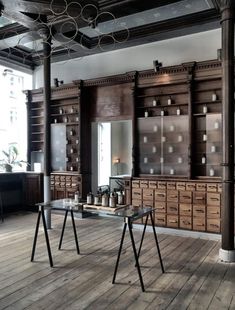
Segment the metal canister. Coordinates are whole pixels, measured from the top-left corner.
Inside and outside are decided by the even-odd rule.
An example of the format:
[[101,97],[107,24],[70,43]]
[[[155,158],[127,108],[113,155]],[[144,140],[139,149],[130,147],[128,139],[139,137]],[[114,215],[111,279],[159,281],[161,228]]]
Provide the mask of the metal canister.
[[102,206],[107,207],[109,204],[109,199],[107,194],[103,194],[102,197],[102,201],[101,202]]
[[117,198],[116,200],[116,195],[115,195],[111,193],[109,199],[109,207],[115,208],[116,206]]
[[118,203],[119,205],[123,205],[124,203],[124,196],[122,192],[122,191],[118,193]]
[[93,195],[91,192],[87,194],[87,203],[88,205],[92,205],[93,203]]
[[99,205],[100,203],[100,197],[101,196],[97,195],[95,196],[94,197],[94,205]]

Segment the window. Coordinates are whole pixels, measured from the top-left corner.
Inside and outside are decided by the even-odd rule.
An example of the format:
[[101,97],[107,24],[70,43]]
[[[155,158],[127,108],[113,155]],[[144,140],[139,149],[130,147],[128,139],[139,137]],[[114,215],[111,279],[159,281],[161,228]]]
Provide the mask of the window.
[[[3,150],[8,150],[9,145],[15,144],[19,153],[19,160],[27,161],[27,116],[26,101],[24,93],[22,91],[26,89],[32,89],[32,75],[0,66],[0,82],[2,86],[1,89],[1,96],[0,107],[1,111],[0,116],[0,160],[4,159]],[[21,170],[27,168],[14,167],[15,170]],[[1,171],[4,167],[0,167]]]

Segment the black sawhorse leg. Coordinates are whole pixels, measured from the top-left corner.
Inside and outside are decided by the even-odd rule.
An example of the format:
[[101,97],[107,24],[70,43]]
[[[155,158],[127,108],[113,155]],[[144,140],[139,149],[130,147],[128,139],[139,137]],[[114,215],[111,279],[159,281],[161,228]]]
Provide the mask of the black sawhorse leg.
[[143,280],[140,268],[137,251],[136,248],[133,234],[132,229],[132,223],[130,220],[130,218],[125,218],[125,221],[123,229],[122,236],[119,248],[115,269],[112,282],[114,285],[116,277],[116,276],[120,258],[121,253],[126,230],[127,225],[128,225],[130,237],[131,239],[132,247],[135,259],[135,265],[137,269],[141,286],[143,292],[145,291],[144,286]]
[[[75,241],[77,251],[78,255],[80,252],[78,243],[78,239],[77,236],[75,223],[74,218],[73,210],[70,210],[72,223],[74,233]],[[64,233],[65,228],[66,224],[67,217],[69,210],[66,210],[63,224],[60,240],[58,248],[59,250],[61,249]]]
[[[160,249],[158,241],[156,232],[153,219],[153,215],[151,211],[150,214],[151,223],[153,231],[156,244],[159,258],[162,271],[164,274],[164,268],[161,255],[160,250]],[[138,257],[139,257],[143,242],[145,232],[148,219],[149,215],[146,216],[145,224],[141,240],[140,245],[138,252]]]
[[34,238],[32,252],[31,257],[31,261],[35,260],[34,259],[35,252],[37,240],[39,227],[40,221],[41,215],[42,217],[42,219],[44,231],[46,242],[48,254],[50,265],[52,268],[53,266],[53,262],[52,257],[49,240],[46,223],[44,211],[44,207],[43,206],[39,206],[38,216],[36,226]]

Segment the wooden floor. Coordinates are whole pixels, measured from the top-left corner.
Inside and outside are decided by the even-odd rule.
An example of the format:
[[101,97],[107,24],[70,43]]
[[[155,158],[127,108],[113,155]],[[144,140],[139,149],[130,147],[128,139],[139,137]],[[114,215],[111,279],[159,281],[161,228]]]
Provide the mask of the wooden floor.
[[[45,309],[49,310],[58,309],[126,309],[130,310],[149,309],[219,309],[235,309],[235,264],[225,264],[218,261],[219,242],[168,235],[163,234],[159,235],[160,246],[166,273],[162,275],[152,233],[147,232],[140,261],[145,285],[146,292],[142,294],[137,273],[134,266],[133,254],[131,250],[129,236],[126,238],[117,276],[117,285],[111,283],[122,227],[122,220],[108,218],[76,219],[81,255],[76,254],[70,218],[68,218],[68,224],[64,237],[63,250],[59,251],[57,249],[63,218],[57,214],[53,215],[53,229],[49,231],[55,268],[50,268],[49,266],[44,237],[40,228],[38,244],[35,257],[36,261],[31,264],[30,259],[33,235],[36,221],[36,213],[14,215],[7,217],[4,223],[0,223],[0,309]],[[136,241],[140,240],[140,231],[134,230]]]

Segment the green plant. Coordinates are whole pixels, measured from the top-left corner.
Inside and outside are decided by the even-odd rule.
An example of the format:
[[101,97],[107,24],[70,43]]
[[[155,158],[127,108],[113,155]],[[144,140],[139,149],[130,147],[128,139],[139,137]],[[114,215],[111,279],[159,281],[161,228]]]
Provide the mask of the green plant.
[[6,150],[2,150],[3,155],[4,153],[5,158],[1,159],[0,162],[0,166],[4,168],[6,172],[12,172],[12,168],[15,166],[23,167],[22,166],[22,164],[25,163],[27,164],[27,162],[22,160],[19,160],[18,157],[19,153],[17,148],[15,145],[11,144],[10,144],[7,151]]

